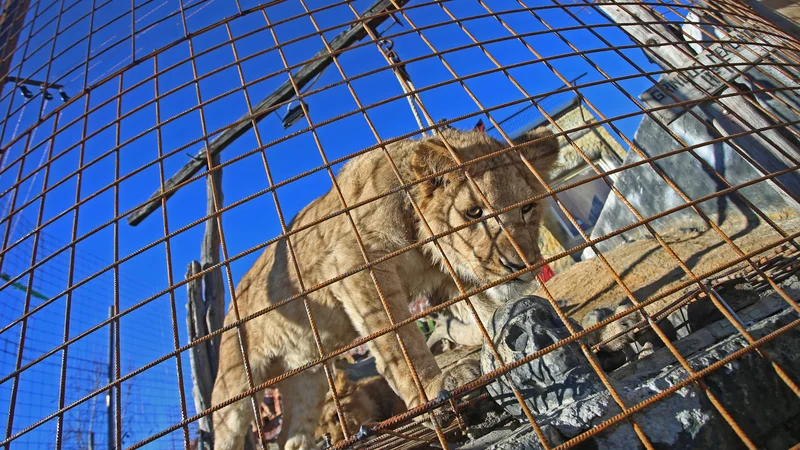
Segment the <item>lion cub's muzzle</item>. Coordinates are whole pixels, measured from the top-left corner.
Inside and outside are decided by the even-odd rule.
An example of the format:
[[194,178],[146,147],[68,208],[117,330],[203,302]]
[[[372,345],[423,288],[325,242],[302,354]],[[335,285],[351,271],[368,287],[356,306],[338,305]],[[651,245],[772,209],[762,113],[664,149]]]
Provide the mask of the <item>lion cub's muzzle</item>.
[[[519,263],[503,257],[499,257],[499,262],[500,264],[508,274],[513,274],[523,270],[526,268],[524,264]],[[516,277],[511,281],[519,281],[530,282],[535,279],[536,275],[539,271],[538,268],[530,271],[522,273]]]

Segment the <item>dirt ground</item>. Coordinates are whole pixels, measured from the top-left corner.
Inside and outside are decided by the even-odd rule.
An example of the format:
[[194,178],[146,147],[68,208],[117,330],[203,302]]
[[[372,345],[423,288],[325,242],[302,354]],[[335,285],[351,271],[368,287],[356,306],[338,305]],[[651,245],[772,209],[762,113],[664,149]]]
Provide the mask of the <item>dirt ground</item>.
[[[686,273],[655,238],[649,238],[626,244],[603,254],[609,264],[620,276],[624,284],[640,302],[669,289],[690,278]],[[545,286],[568,314],[579,322],[587,312],[600,307],[614,307],[627,296],[625,291],[615,280],[610,271],[597,256],[589,260],[578,263],[548,281]],[[710,228],[706,230],[676,230],[660,234],[679,258],[683,261],[690,271],[699,276],[734,260],[739,256],[732,247],[723,240],[718,232]],[[781,235],[767,223],[758,224],[742,222],[723,224],[722,229],[744,253],[755,251],[781,239]],[[648,312],[654,311],[698,285],[694,284],[647,307]],[[800,221],[796,218],[779,222],[779,226],[789,235],[800,230]],[[545,296],[541,288],[535,295]],[[744,267],[747,263],[741,263],[736,267]]]
[[783,15],[796,23],[800,24],[800,4],[795,0],[762,0],[763,3],[777,12]]

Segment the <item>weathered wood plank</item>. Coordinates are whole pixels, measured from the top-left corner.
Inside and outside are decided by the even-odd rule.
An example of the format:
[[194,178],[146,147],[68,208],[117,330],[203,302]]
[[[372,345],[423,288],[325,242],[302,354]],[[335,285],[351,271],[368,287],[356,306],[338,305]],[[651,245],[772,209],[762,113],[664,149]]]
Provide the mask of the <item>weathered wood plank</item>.
[[[650,108],[656,108],[673,104],[679,101],[700,100],[724,91],[728,88],[720,78],[730,82],[741,76],[737,70],[745,71],[757,63],[768,54],[768,48],[760,46],[731,43],[714,43],[696,57],[688,67],[693,67],[689,70],[670,73],[659,80],[659,85],[655,85],[640,95],[640,99],[644,105]],[[664,123],[669,124],[686,112],[686,108],[682,106],[675,106],[668,109],[662,109],[654,112]],[[734,33],[739,36],[732,36],[732,40],[746,41],[746,36]]]
[[789,34],[795,38],[800,40],[800,25],[772,8],[766,5],[759,0],[743,0],[744,3],[752,8],[753,12],[761,16],[776,25],[778,29]]
[[[211,357],[208,351],[207,341],[192,347],[189,352],[192,381],[192,395],[196,411],[203,411],[211,406],[211,397],[214,381],[214,376],[211,371]],[[187,322],[188,338],[191,342],[208,334],[205,318],[205,306],[202,296],[202,279],[196,279],[187,283]],[[198,427],[200,431],[199,448],[210,449],[210,439],[212,435],[212,428],[211,415],[198,419]],[[186,277],[188,278],[195,275],[201,271],[200,263],[193,261],[188,265]]]
[[[746,109],[738,111],[739,115],[744,118],[744,122],[737,119],[719,106],[712,106],[706,109],[713,118],[711,124],[723,135],[738,134],[751,128],[759,128],[771,125],[763,116],[753,114]],[[772,159],[758,158],[758,154],[753,156],[767,172],[776,172],[797,165],[766,142],[763,137],[756,134],[752,134],[735,140],[745,152],[748,148],[768,148]],[[771,186],[793,210],[800,211],[800,206],[796,199],[800,191],[800,178],[796,171],[779,177],[781,184],[786,188],[785,190],[773,180],[767,180],[765,183]],[[785,140],[783,135],[773,131],[769,136]],[[784,144],[786,150],[792,150],[793,146]],[[745,101],[739,97],[737,100]]]
[[[217,268],[206,273],[200,278],[187,283],[188,302],[187,307],[187,326],[190,342],[222,328],[224,319],[224,282],[221,269]],[[216,336],[210,340],[193,346],[190,352],[190,360],[193,384],[192,392],[196,411],[202,412],[211,406],[212,393],[218,367],[220,336]],[[189,265],[186,277],[191,277],[220,262],[220,227],[215,216],[206,220],[201,252],[201,262],[193,261]],[[222,178],[222,170],[215,170],[207,176],[207,195],[206,214],[212,215],[223,205]],[[212,449],[213,423],[210,415],[197,420],[200,431],[198,446],[199,450]],[[212,167],[216,167],[221,157],[217,154],[212,156]]]
[[[232,126],[223,132],[209,144],[208,151],[213,155],[218,154],[275,109],[277,105],[290,100],[296,96],[292,80],[288,80],[253,107],[253,113],[244,115]],[[205,153],[207,149],[203,149],[164,183],[164,192],[160,189],[150,196],[147,203],[129,215],[127,221],[132,227],[137,225],[160,206],[162,197],[168,199],[176,192],[179,185],[193,176],[207,165]],[[370,18],[356,24],[334,38],[329,45],[334,52],[345,49],[367,36],[366,26],[374,29],[392,15],[387,13],[396,9],[393,2],[402,7],[409,0],[378,0],[361,15]],[[297,89],[301,89],[333,62],[333,58],[324,47],[292,77]]]
[[[741,95],[711,100],[711,96],[736,92],[720,80],[733,81],[742,77],[737,70],[730,67],[711,68],[706,66],[723,62],[733,64],[743,72],[759,61],[771,51],[769,47],[760,46],[757,42],[778,43],[775,38],[762,33],[757,36],[728,28],[722,24],[714,25],[728,35],[732,41],[753,42],[753,44],[737,44],[729,42],[717,42],[710,45],[697,56],[673,29],[664,24],[643,23],[664,20],[650,8],[643,5],[616,5],[605,2],[600,4],[601,10],[621,26],[634,42],[641,44],[665,44],[646,49],[657,64],[666,69],[693,68],[683,74],[676,72],[670,73],[659,82],[663,87],[655,86],[640,96],[646,106],[662,106],[689,99],[710,99],[700,106],[717,122],[729,124],[726,128],[716,127],[723,137],[734,132],[748,131],[771,125],[771,121]],[[743,150],[749,153],[760,152],[770,155],[777,165],[766,170],[776,170],[797,165],[783,153],[800,156],[796,144],[775,129],[753,133],[750,137],[755,145]],[[653,112],[667,126],[687,111],[683,106]],[[793,176],[783,176],[787,188],[795,194],[800,194],[800,180]],[[776,186],[776,190],[796,209],[797,203],[785,192]],[[676,99],[664,91],[674,94]],[[737,119],[733,112],[742,118]]]
[[647,6],[626,4],[622,5],[615,5],[612,0],[599,0],[597,3],[600,9],[637,43],[646,44],[652,47],[642,49],[645,53],[650,55],[654,62],[666,69],[691,66],[692,58],[686,55],[684,51],[691,55],[688,44],[672,29],[665,25],[652,23],[666,20]]
[[[225,287],[221,267],[208,272],[203,276],[205,315],[206,326],[209,332],[222,328],[224,320],[224,309]],[[222,218],[220,215],[219,220],[219,226],[215,217],[211,217],[206,221],[202,247],[200,264],[203,270],[220,263],[220,230]],[[215,200],[220,209],[223,205],[224,197],[222,190],[222,169],[212,172],[207,178],[207,201],[206,214],[210,215],[216,213]],[[216,336],[209,341],[209,352],[212,376],[216,377],[221,336]],[[212,164],[215,168],[220,163],[220,154],[215,154],[212,158]]]

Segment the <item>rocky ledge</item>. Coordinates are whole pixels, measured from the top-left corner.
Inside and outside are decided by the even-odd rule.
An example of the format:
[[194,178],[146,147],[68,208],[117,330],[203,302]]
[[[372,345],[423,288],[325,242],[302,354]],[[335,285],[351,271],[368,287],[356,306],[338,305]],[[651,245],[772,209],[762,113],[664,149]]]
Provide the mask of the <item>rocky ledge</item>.
[[[759,449],[785,449],[800,442],[800,399],[777,374],[773,364],[781,368],[795,384],[800,382],[800,327],[795,327],[763,345],[760,351],[769,356],[769,361],[756,352],[749,352],[703,378],[704,386],[690,383],[636,412],[632,416],[581,442],[576,448],[619,449],[637,449],[645,447],[633,428],[635,423],[654,447],[659,449],[744,448],[743,442],[709,398],[705,388]],[[595,374],[583,370],[579,378],[569,371],[563,371],[557,360],[535,360],[512,371],[510,376],[491,385],[488,389],[497,402],[522,425],[496,428],[458,447],[464,450],[544,449],[518,407],[507,401],[509,391],[506,383],[509,378],[534,394],[526,396],[550,446],[561,444],[617,415],[621,410]],[[647,357],[626,365],[611,374],[610,380],[628,409],[671,388],[688,378],[687,372],[665,347]],[[540,325],[531,327],[527,340],[514,320],[506,320],[499,311],[492,326],[496,343],[503,359],[514,358],[515,345],[526,347],[518,349],[520,357],[563,336],[567,329],[559,330],[549,318],[544,317],[540,305],[525,313],[538,297],[527,297],[509,306],[510,317],[535,316]],[[702,370],[746,346],[747,342],[726,319],[708,325],[673,343],[695,371]],[[798,313],[773,291],[764,295],[754,304],[735,312],[755,340],[799,319]],[[794,278],[783,286],[792,298],[798,298],[800,283]],[[571,366],[577,353],[582,353],[576,343],[553,357],[569,356]],[[483,370],[492,370],[493,358],[483,351]]]

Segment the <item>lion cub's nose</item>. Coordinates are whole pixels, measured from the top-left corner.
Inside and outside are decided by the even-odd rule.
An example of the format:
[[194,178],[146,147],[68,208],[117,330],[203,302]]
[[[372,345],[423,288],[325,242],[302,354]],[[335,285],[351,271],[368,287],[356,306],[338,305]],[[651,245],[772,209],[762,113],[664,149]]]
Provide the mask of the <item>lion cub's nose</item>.
[[513,262],[501,257],[500,260],[501,265],[503,265],[509,273],[513,273],[524,269],[525,265],[524,264],[520,264]]

